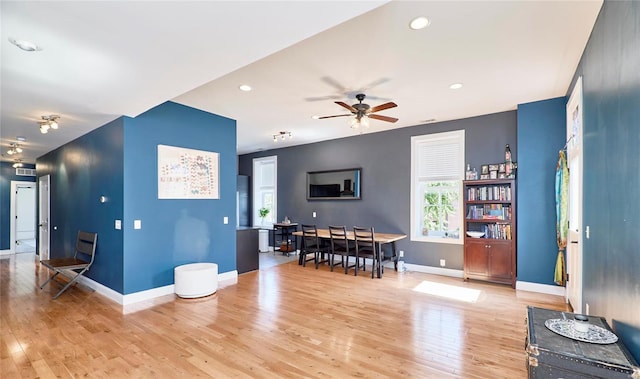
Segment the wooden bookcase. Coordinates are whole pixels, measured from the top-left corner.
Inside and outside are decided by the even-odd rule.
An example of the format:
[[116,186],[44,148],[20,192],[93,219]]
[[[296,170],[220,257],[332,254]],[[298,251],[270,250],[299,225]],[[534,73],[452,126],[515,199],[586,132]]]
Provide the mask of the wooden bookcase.
[[[464,280],[473,279],[505,284],[509,284],[515,288],[516,276],[516,184],[514,179],[496,179],[494,180],[468,180],[463,182],[465,220],[464,221]],[[467,232],[484,232],[483,237],[477,238],[470,237]]]

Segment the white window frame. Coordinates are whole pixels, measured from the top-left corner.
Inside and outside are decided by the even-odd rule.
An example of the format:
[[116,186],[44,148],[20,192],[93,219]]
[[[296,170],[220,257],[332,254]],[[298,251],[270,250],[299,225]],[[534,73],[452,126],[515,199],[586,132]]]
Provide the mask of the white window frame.
[[[464,178],[465,168],[465,130],[457,130],[456,131],[444,132],[418,136],[412,136],[411,141],[411,198],[410,202],[411,216],[411,228],[410,237],[411,241],[453,244],[460,244],[464,243],[463,232],[463,223],[464,219],[462,182]],[[458,208],[460,229],[456,239],[450,236],[446,238],[440,237],[431,237],[422,235],[422,213],[421,209],[423,205],[422,192],[418,190],[421,184],[430,181],[440,181],[446,181],[454,180],[458,182],[459,200]],[[428,166],[420,163],[425,159],[424,154],[439,157],[433,167],[448,168],[444,171],[430,173]],[[441,151],[445,157],[439,156],[437,151],[431,152],[429,147],[443,146],[443,144],[454,144],[458,146],[458,151],[449,153]]]
[[[267,156],[269,157],[255,158],[253,160],[252,201],[252,218],[254,227],[259,227],[272,228],[274,223],[277,218],[277,156]],[[264,221],[259,217],[259,211],[263,206],[263,198],[265,194],[272,194],[273,198],[273,202],[271,211]],[[262,181],[261,174],[261,167],[267,164],[273,164],[273,185],[261,185]]]

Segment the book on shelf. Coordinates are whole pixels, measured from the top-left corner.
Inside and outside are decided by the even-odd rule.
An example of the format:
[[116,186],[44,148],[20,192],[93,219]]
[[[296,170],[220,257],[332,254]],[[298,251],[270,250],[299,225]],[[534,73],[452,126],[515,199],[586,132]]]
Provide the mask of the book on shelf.
[[511,202],[511,186],[505,185],[497,185],[495,186],[489,186],[469,187],[467,190],[467,201],[502,201]]
[[468,207],[467,219],[504,220],[511,220],[511,207],[500,204],[486,204],[484,205],[472,205]]

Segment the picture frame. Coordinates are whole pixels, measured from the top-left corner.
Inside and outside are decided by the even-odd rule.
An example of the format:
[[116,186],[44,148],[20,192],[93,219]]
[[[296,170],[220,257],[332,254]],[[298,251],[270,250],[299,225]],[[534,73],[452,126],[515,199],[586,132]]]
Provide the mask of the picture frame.
[[498,171],[496,170],[491,170],[490,173],[490,179],[497,179],[498,177]]
[[499,169],[499,164],[495,163],[497,164],[489,164],[489,171],[498,171]]
[[220,199],[219,153],[158,144],[157,149],[157,161],[158,199]]
[[501,173],[505,173],[506,171],[506,164],[504,163],[500,163],[499,166],[498,172]]
[[489,173],[489,165],[485,165],[487,164],[481,166],[481,175],[488,175]]
[[499,171],[498,177],[499,179],[503,179],[507,178],[506,173],[500,172]]
[[481,174],[480,177],[481,180],[484,180],[489,179],[489,174]]

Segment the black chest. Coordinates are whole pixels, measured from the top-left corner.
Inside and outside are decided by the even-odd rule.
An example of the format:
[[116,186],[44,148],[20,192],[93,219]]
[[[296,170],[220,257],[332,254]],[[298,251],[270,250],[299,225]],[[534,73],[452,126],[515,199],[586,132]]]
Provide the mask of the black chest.
[[[571,319],[575,316],[571,313],[555,311],[540,308],[528,307],[527,322],[528,326],[527,341],[526,345],[528,373],[529,378],[557,378],[572,379],[595,378],[640,378],[640,368],[619,340],[615,343],[607,344],[597,344],[579,341],[554,333],[545,326],[545,321],[549,319]],[[588,322],[611,331],[604,318],[590,316]]]

